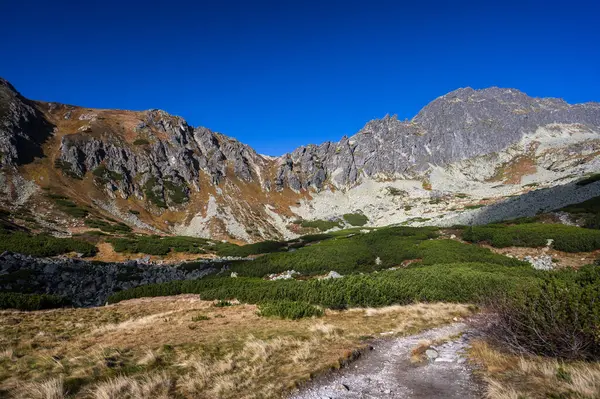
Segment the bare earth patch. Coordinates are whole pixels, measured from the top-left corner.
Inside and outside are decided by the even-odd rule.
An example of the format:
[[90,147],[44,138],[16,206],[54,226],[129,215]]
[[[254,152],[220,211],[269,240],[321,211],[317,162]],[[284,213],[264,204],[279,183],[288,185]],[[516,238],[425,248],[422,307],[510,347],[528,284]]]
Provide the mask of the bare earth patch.
[[522,260],[525,256],[538,257],[542,255],[548,255],[557,260],[554,264],[556,268],[562,268],[566,267],[577,268],[590,264],[593,264],[596,259],[600,258],[600,251],[571,253],[559,251],[549,248],[508,247],[504,248],[497,248],[487,245],[480,245],[483,247],[487,248],[496,253],[504,255],[510,255]]
[[214,306],[213,302],[202,301],[194,294],[172,297],[138,299],[98,308],[57,310],[33,312],[0,311],[0,396],[11,394],[18,398],[58,398],[71,397],[134,398],[142,397],[163,398],[264,398],[279,397],[316,374],[337,367],[373,337],[403,336],[448,323],[471,314],[469,306],[454,304],[419,304],[378,309],[355,309],[347,311],[327,311],[322,318],[293,321],[258,317],[255,305]]

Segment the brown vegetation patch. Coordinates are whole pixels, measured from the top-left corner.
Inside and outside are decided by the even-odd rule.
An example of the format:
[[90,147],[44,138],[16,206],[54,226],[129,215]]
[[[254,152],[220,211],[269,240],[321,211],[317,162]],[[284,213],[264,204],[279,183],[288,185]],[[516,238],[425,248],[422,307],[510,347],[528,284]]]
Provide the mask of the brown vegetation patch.
[[525,256],[538,257],[542,255],[550,255],[554,259],[556,259],[555,266],[557,268],[564,268],[566,267],[577,268],[594,263],[596,259],[600,258],[600,249],[592,252],[584,252],[572,253],[559,251],[549,248],[508,247],[504,248],[497,248],[484,244],[478,244],[481,246],[487,248],[496,253],[517,258],[522,260]]
[[105,390],[122,393],[106,397],[134,397],[141,392],[154,391],[159,380],[165,389],[162,397],[202,398],[277,397],[318,372],[340,367],[340,360],[363,345],[364,340],[390,331],[397,335],[409,334],[469,315],[468,306],[453,304],[421,304],[374,309],[355,309],[347,311],[327,311],[323,318],[292,321],[258,317],[256,305],[242,305],[215,307],[212,302],[202,301],[195,294],[174,297],[139,299],[99,308],[83,309],[64,309],[35,312],[0,311],[0,394],[10,392],[27,397],[24,382],[29,389],[42,389],[46,386],[59,391],[54,397],[62,398],[68,386],[75,396],[98,395]]
[[486,181],[491,182],[501,182],[504,184],[521,184],[521,180],[525,176],[536,173],[537,167],[534,159],[529,156],[520,156],[516,158],[498,168],[493,176]]
[[600,362],[563,362],[548,358],[534,357],[524,357],[506,354],[482,341],[474,341],[469,354],[470,359],[481,367],[482,376],[487,384],[486,397],[490,399],[510,399],[529,398],[533,399],[552,398],[586,398],[591,399],[600,397]]

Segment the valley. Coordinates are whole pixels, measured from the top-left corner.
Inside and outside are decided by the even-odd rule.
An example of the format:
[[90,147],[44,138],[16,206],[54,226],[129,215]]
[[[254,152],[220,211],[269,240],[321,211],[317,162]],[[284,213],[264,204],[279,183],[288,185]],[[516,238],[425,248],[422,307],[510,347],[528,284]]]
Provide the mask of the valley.
[[[600,292],[600,104],[569,104],[559,99],[530,97],[516,89],[459,89],[434,100],[409,121],[390,116],[368,122],[358,133],[335,142],[307,145],[277,157],[262,155],[243,143],[159,110],[133,111],[95,109],[26,99],[6,80],[0,81],[0,397],[37,399],[94,398],[186,398],[379,397],[596,398],[600,393],[600,309],[597,302]],[[451,373],[463,376],[453,384]]]

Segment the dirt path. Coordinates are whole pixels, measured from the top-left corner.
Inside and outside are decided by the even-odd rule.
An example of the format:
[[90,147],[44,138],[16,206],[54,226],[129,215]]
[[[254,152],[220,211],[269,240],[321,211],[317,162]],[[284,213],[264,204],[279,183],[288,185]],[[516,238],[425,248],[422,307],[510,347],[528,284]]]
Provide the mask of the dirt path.
[[[482,397],[479,383],[474,378],[470,367],[461,354],[468,347],[469,333],[456,337],[467,330],[464,323],[454,324],[429,330],[416,335],[383,341],[377,344],[374,349],[347,368],[335,373],[316,380],[293,395],[290,399],[382,398],[439,399],[469,399]],[[411,363],[411,350],[424,341],[440,341],[450,339],[439,346],[433,346],[437,351],[437,358],[418,363]]]

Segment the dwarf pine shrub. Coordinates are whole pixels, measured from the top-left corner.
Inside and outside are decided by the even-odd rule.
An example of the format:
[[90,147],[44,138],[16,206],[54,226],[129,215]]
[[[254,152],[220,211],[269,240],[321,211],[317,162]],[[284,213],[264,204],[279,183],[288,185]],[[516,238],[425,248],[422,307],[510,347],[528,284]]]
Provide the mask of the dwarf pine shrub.
[[323,315],[323,310],[315,306],[305,302],[284,300],[280,301],[273,301],[259,304],[259,315],[265,317],[277,317],[296,320],[297,319],[308,317],[319,317]]

